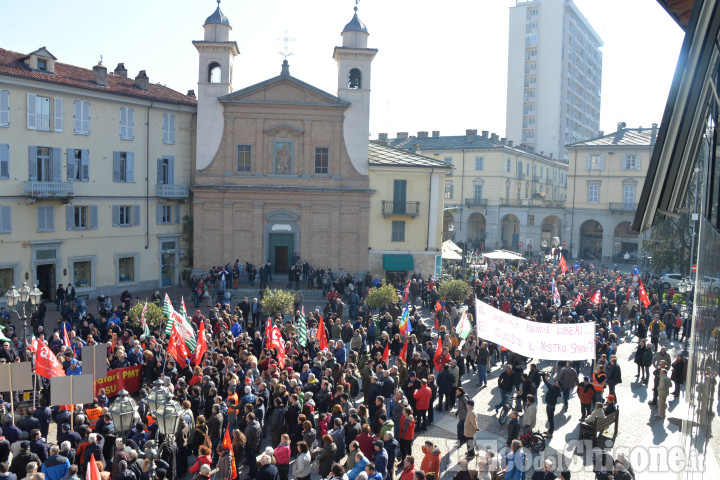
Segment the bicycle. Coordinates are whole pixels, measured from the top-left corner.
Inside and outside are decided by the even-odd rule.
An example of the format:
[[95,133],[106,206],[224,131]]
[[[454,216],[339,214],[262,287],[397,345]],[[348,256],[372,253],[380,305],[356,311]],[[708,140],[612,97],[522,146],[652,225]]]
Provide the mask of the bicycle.
[[536,453],[544,450],[546,445],[546,440],[542,434],[533,432],[529,426],[523,426],[520,434],[518,438],[521,442],[523,447],[530,449],[532,452]]
[[499,412],[498,420],[501,426],[508,420],[509,414],[513,409],[512,407],[516,399],[516,396],[511,393],[505,397],[505,401]]

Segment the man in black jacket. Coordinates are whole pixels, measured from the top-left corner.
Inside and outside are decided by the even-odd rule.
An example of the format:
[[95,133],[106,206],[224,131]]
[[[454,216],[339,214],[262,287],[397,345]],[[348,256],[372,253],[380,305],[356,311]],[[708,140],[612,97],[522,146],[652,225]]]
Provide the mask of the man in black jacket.
[[254,476],[255,480],[279,480],[279,472],[276,466],[272,464],[272,461],[269,455],[263,454],[260,459],[261,467],[258,472],[256,476]]
[[39,467],[42,463],[38,456],[30,451],[30,446],[28,441],[23,441],[20,446],[21,448],[20,452],[17,457],[14,457],[10,466],[10,472],[13,473],[20,478],[24,478],[27,474],[26,469],[28,463],[35,462]]
[[546,372],[543,376],[543,381],[547,387],[547,391],[545,399],[549,428],[543,435],[547,438],[552,438],[554,430],[554,415],[558,400],[561,395],[560,383],[556,381],[552,384],[550,384],[547,379],[548,375]]
[[501,391],[500,401],[495,407],[496,414],[503,406],[507,401],[508,398],[512,393],[515,383],[515,376],[513,372],[512,366],[508,364],[504,372],[499,376],[498,381],[498,385]]

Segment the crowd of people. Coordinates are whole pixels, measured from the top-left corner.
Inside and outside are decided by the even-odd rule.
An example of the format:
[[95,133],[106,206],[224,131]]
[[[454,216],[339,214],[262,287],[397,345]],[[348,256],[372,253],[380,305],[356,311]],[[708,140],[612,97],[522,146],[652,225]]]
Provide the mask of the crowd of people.
[[[605,269],[560,273],[555,265],[526,262],[501,265],[496,271],[473,279],[466,303],[471,307],[476,298],[515,316],[544,323],[593,322],[596,326],[596,358],[591,362],[561,362],[550,372],[542,372],[528,359],[470,334],[463,340],[455,329],[464,306],[439,297],[437,280],[417,275],[398,285],[398,301],[374,315],[363,300],[378,279],[307,269],[297,258],[302,282],[319,281],[328,303],[303,317],[297,301],[295,315],[266,318],[261,299],[244,299],[236,305],[219,302],[204,313],[197,308],[188,320],[196,332],[203,325],[208,348],[196,366],[189,358],[180,362],[167,353],[168,339],[163,325],[150,325],[149,335],[126,315],[131,301],[124,302],[99,319],[61,315],[48,339],[41,321],[33,325],[34,335],[49,346],[69,375],[82,373],[82,346],[115,342],[108,358],[108,369],[141,365],[143,387],[136,393],[138,409],[132,430],[117,433],[107,409],[111,401],[102,391],[90,404],[50,409],[48,383],[44,378],[38,408],[25,408],[3,418],[0,442],[0,480],[7,474],[37,480],[38,473],[55,480],[76,480],[84,475],[91,454],[101,465],[102,476],[120,480],[180,479],[189,474],[201,480],[213,475],[219,480],[248,476],[265,480],[309,479],[314,475],[337,480],[440,480],[442,452],[431,440],[422,444],[423,460],[416,462],[413,453],[414,439],[434,424],[436,411],[456,415],[458,446],[467,445],[467,457],[479,461],[461,464],[458,480],[495,478],[500,471],[509,480],[524,478],[525,455],[518,438],[523,429],[534,430],[538,405],[543,400],[549,420],[545,438],[552,438],[556,407],[567,409],[574,392],[580,403],[580,421],[593,422],[619,408],[615,388],[623,380],[615,353],[624,331],[638,336],[636,381],[648,384],[653,366],[653,402],[662,418],[673,381],[678,395],[685,379],[685,359],[679,354],[674,360],[659,343],[662,332],[672,341],[687,337],[689,324],[656,280],[645,279],[650,304],[639,304],[640,292],[629,276]],[[508,428],[508,453],[476,452],[473,439],[478,430],[476,406],[462,384],[475,375],[479,388],[486,388],[493,368],[498,365],[500,400],[495,406],[496,413],[516,393],[514,409]],[[146,398],[155,380],[160,380],[183,408],[174,436],[161,435]],[[0,361],[14,362],[26,357],[25,344],[11,330],[0,352]],[[235,282],[236,265],[214,269],[213,286],[223,290]],[[284,352],[269,347],[266,322],[274,324],[281,331]],[[540,477],[547,480],[565,475],[546,463]],[[52,422],[57,423],[57,441],[49,446],[47,433]],[[560,298],[558,306],[552,295],[550,277],[554,275]],[[409,327],[402,325],[403,300],[407,296]],[[145,453],[159,444],[160,451],[153,463]],[[623,478],[629,466],[619,462],[617,479]],[[194,294],[206,279],[194,278]],[[227,430],[231,446],[222,440]],[[67,331],[70,345],[65,344],[63,332]],[[538,390],[545,386],[544,400]]]

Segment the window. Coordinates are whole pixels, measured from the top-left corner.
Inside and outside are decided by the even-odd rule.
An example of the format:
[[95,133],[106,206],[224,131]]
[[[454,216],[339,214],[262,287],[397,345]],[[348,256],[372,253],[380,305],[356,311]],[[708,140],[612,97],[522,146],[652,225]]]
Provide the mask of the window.
[[530,226],[534,226],[535,222],[535,216],[533,215],[528,215],[527,218],[527,225]]
[[9,144],[0,144],[0,179],[9,179]]
[[484,170],[484,157],[480,156],[476,156],[475,159],[475,170],[479,170],[478,171]]
[[9,127],[9,90],[0,90],[0,127]]
[[43,71],[47,71],[47,61],[43,59],[37,59],[37,70]]
[[445,186],[444,193],[444,197],[446,200],[449,199],[453,199],[454,195],[454,185],[451,183],[446,183]]
[[640,170],[640,156],[636,154],[631,155],[624,155],[622,158],[622,170]]
[[160,225],[169,224],[180,224],[180,205],[171,206],[173,205],[156,205],[156,224]]
[[92,277],[92,260],[81,260],[79,261],[71,261],[72,277],[72,283],[75,288],[85,288],[93,286]]
[[362,73],[358,68],[354,68],[350,70],[348,77],[348,89],[362,89]]
[[325,175],[329,173],[329,147],[315,147],[315,174],[319,175],[323,174]]
[[90,122],[89,112],[90,106],[89,102],[85,102],[76,100],[74,103],[74,133],[79,134],[88,135],[90,132],[89,122]]
[[135,281],[135,256],[126,256],[124,257],[118,257],[117,266],[118,264],[118,283],[126,283]]
[[66,230],[78,230],[97,229],[98,223],[98,211],[97,206],[80,206],[68,205],[66,208]]
[[174,156],[165,156],[157,159],[157,184],[164,185],[174,185]]
[[135,226],[140,225],[140,206],[138,205],[133,206],[121,205],[112,205],[112,216],[113,226],[118,227],[125,227],[135,225]]
[[451,156],[445,156],[444,159],[445,163],[450,164],[448,165],[453,165],[453,157]]
[[506,170],[508,173],[511,172],[511,160],[509,157],[506,162]]
[[522,178],[523,172],[523,165],[522,161],[518,161],[518,169],[519,177]]
[[134,182],[134,153],[130,152],[113,152],[113,182]]
[[36,130],[50,131],[52,124],[52,129],[57,132],[62,132],[63,128],[63,98],[52,98],[39,96],[30,92],[27,96],[27,129]]
[[126,140],[134,140],[134,109],[127,107],[120,107],[120,138]]
[[405,221],[397,221],[393,220],[392,223],[392,231],[391,242],[405,242]]
[[0,233],[5,234],[12,233],[11,210],[11,206],[0,206]]
[[163,114],[163,136],[162,136],[164,144],[175,144],[175,114]]
[[67,149],[67,181],[89,181],[89,151],[85,149]]
[[526,166],[526,175],[529,175],[530,173],[530,163],[527,163]]
[[252,164],[252,145],[238,145],[237,152],[237,172],[246,173],[250,173]]
[[54,231],[54,206],[38,206],[37,211],[38,220],[37,227],[37,232],[50,232]]
[[604,155],[586,155],[586,170],[604,170]]
[[636,184],[624,184],[623,187],[623,207],[634,207],[635,203],[635,198]]
[[211,83],[217,84],[221,83],[222,75],[222,70],[220,64],[216,62],[211,62],[208,67],[208,82]]
[[474,184],[473,187],[473,195],[475,202],[479,201],[483,199],[483,185],[481,184]]
[[34,146],[29,146],[29,181],[54,182],[61,182],[61,158],[62,156],[60,148],[54,148]]
[[14,277],[15,269],[11,267],[9,268],[0,268],[0,291],[6,292],[15,284]]
[[599,203],[599,190],[600,184],[596,183],[590,183],[592,184],[588,184],[588,197],[587,202],[592,204],[596,204]]
[[524,197],[527,198],[528,198],[529,194],[529,188],[530,182],[526,182],[525,184],[525,188]]

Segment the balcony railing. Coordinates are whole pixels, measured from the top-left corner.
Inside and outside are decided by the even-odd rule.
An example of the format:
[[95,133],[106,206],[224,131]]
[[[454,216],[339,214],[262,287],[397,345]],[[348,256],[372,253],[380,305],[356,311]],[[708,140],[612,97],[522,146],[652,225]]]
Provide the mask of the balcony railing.
[[637,203],[609,202],[609,208],[611,213],[618,212],[627,212],[634,213],[637,209]]
[[486,207],[488,202],[488,200],[486,199],[472,198],[466,198],[465,201],[465,205],[468,207]]
[[419,202],[404,202],[382,201],[382,212],[385,217],[390,216],[402,216],[417,217],[419,214]]
[[529,199],[510,199],[502,198],[502,196],[499,200],[500,204],[500,206],[507,206],[514,207],[527,206],[531,203]]
[[73,196],[73,182],[56,182],[34,181],[26,181],[24,184],[24,195],[31,198],[68,198]]
[[161,198],[176,199],[183,199],[188,198],[189,194],[189,190],[188,185],[160,184],[156,184],[156,192],[157,196]]

